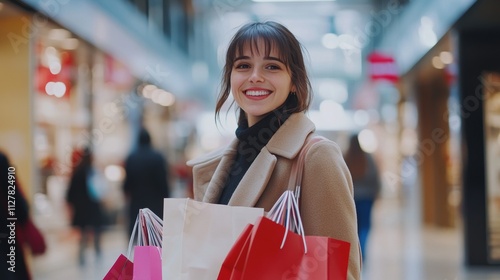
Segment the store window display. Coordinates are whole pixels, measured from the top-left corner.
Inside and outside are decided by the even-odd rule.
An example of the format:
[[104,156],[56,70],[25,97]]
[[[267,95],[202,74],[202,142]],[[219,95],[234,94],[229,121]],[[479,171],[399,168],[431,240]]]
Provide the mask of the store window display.
[[489,73],[483,76],[485,86],[483,88],[486,98],[484,104],[485,136],[485,140],[486,174],[487,196],[486,200],[487,204],[488,252],[488,258],[491,263],[500,263],[500,245],[496,241],[500,232],[499,223],[500,225],[500,163],[497,158],[500,158],[500,73]]

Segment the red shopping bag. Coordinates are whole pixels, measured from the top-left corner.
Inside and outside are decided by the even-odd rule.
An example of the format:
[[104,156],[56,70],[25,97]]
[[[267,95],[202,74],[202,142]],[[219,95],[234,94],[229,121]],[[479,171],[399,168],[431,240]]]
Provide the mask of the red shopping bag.
[[134,261],[133,280],[162,280],[162,270],[161,249],[156,246],[135,246],[134,251]]
[[46,249],[46,244],[45,239],[43,235],[33,222],[31,219],[28,219],[24,228],[24,229],[23,233],[26,238],[27,243],[29,246],[33,255],[41,255],[45,253]]
[[323,139],[319,137],[314,137],[307,140],[307,143],[298,155],[298,159],[293,163],[289,183],[288,190],[284,192],[269,212],[266,217],[260,217],[254,226],[249,225],[235,243],[224,261],[217,280],[254,280],[297,279],[320,280],[338,280],[347,279],[350,248],[351,243],[327,237],[315,236],[306,236],[300,215],[299,203],[301,179],[305,155],[308,149],[315,143]]
[[241,271],[243,270],[245,257],[240,258],[240,254],[243,254],[248,251],[249,242],[253,226],[252,224],[248,224],[238,238],[231,249],[228,253],[221,267],[218,277],[218,279],[229,279],[236,280],[241,278]]
[[126,257],[122,254],[120,254],[120,255],[106,275],[104,276],[103,280],[132,280],[133,272],[133,263]]
[[[253,227],[250,234],[242,234],[226,258],[217,280],[244,280],[305,279],[324,280],[328,279],[341,280],[347,278],[347,273],[349,257],[350,243],[332,238],[317,236],[305,236],[306,248],[304,245],[302,236],[289,230],[282,248],[281,246],[286,228],[265,217],[261,217]],[[238,255],[238,259],[234,261],[234,255]],[[242,248],[239,252],[237,247]]]

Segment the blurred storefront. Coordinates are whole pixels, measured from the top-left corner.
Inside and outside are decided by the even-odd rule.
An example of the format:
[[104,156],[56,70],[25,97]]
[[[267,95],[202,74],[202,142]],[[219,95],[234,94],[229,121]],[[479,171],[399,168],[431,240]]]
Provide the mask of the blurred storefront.
[[412,146],[411,151],[404,151],[403,157],[407,164],[402,169],[402,176],[412,172],[418,174],[421,190],[422,209],[421,216],[424,224],[442,227],[452,227],[457,228],[460,224],[461,175],[460,124],[459,117],[455,109],[458,104],[455,55],[451,46],[452,35],[447,34],[408,72],[402,76],[400,83],[401,95],[400,104],[401,142],[403,146]]
[[[176,56],[178,47],[170,46],[146,26],[146,30],[139,30],[143,25],[137,24],[134,30],[129,31],[119,23],[128,13],[110,14],[108,9],[124,9],[130,12],[130,7],[119,4],[108,6],[98,2],[72,3],[65,1],[26,1],[22,2],[0,2],[0,31],[3,37],[0,53],[2,63],[1,72],[5,80],[0,84],[2,99],[1,110],[2,125],[0,129],[0,148],[8,153],[19,169],[19,177],[31,203],[38,224],[47,231],[65,228],[68,223],[65,195],[72,169],[78,162],[81,151],[86,147],[92,147],[94,164],[102,184],[102,196],[109,224],[120,223],[124,202],[121,186],[125,174],[122,165],[127,155],[134,147],[140,125],[150,128],[154,145],[173,163],[182,156],[184,149],[182,137],[175,128],[177,108],[183,104],[171,92],[184,95],[189,87],[185,80],[186,70],[176,62],[184,56]],[[90,15],[100,13],[100,28],[83,25],[80,17]],[[125,20],[132,21],[147,20],[141,15],[133,14]],[[157,58],[159,49],[169,54]],[[154,89],[148,95],[144,88]]]
[[32,50],[30,40],[32,30],[30,29],[31,19],[30,14],[6,3],[0,2],[0,45],[0,97],[2,101],[0,105],[0,149],[8,155],[11,161],[16,167],[16,176],[17,182],[29,195],[32,185],[36,182],[32,155],[33,155],[32,140],[33,133],[31,125],[32,120],[30,87],[33,82],[32,78],[31,57]]
[[137,81],[128,68],[108,54],[88,43],[61,26],[49,22],[40,27],[34,39],[35,50],[34,95],[33,101],[34,111],[34,144],[36,165],[39,178],[33,186],[35,195],[35,205],[43,216],[49,221],[54,221],[53,214],[64,212],[64,198],[73,167],[79,162],[81,153],[87,146],[93,150],[94,165],[101,179],[103,200],[110,215],[115,215],[122,206],[123,202],[118,183],[124,178],[121,163],[132,146],[133,127],[139,125],[142,101],[135,91]]
[[[496,121],[496,86],[499,61],[498,56],[500,23],[497,17],[500,7],[496,1],[444,1],[428,2],[424,1],[409,3],[388,27],[375,46],[378,51],[385,51],[394,58],[401,76],[397,85],[400,96],[398,104],[400,163],[401,194],[404,201],[420,200],[419,210],[423,225],[452,228],[464,232],[464,261],[469,266],[494,266],[499,264],[499,254],[498,185],[498,131]],[[405,190],[404,179],[413,177],[418,183],[419,189],[411,191]]]

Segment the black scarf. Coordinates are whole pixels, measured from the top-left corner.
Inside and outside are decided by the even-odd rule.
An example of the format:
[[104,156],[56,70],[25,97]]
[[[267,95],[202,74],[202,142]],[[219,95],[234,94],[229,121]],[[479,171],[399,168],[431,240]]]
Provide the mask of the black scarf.
[[229,201],[237,186],[261,150],[269,141],[275,133],[288,118],[291,114],[290,109],[296,106],[297,100],[295,95],[289,95],[288,99],[281,106],[274,110],[257,123],[250,127],[248,127],[248,121],[241,122],[236,130],[236,136],[239,140],[237,151],[234,162],[232,166],[224,188],[218,202],[220,204],[228,204]]

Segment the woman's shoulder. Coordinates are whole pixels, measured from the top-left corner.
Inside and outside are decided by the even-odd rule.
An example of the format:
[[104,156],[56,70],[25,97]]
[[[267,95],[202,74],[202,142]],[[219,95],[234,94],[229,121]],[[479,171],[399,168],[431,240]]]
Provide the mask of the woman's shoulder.
[[334,141],[319,135],[314,134],[307,139],[303,147],[305,147],[311,141],[310,146],[305,156],[305,160],[311,163],[313,162],[316,164],[330,164],[334,162],[343,161],[342,151],[339,145]]
[[328,151],[337,153],[341,151],[340,146],[334,141],[323,136],[319,135],[315,133],[312,133],[308,138],[305,143],[304,146],[309,142],[311,142],[311,150],[316,149],[323,152],[328,152]]
[[228,147],[222,147],[202,155],[196,157],[186,162],[187,165],[193,167],[193,166],[205,163],[221,158],[227,148]]

